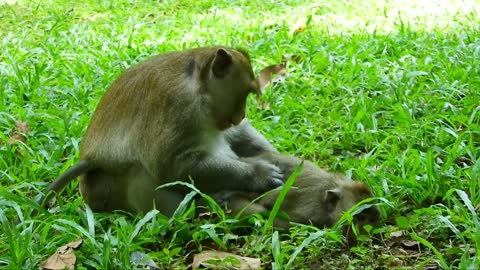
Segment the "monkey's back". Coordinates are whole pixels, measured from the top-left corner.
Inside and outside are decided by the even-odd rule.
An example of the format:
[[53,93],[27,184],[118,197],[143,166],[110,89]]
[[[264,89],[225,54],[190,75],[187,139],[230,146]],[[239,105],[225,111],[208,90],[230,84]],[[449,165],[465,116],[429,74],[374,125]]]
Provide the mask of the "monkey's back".
[[[294,186],[301,188],[309,188],[316,185],[319,185],[319,182],[326,187],[331,188],[339,187],[341,182],[345,180],[344,176],[333,173],[328,172],[320,168],[310,161],[306,160],[305,159],[302,171],[296,180]],[[283,172],[286,180],[291,175],[300,164],[302,160],[292,155],[287,155],[276,152],[268,152],[262,154],[261,157],[277,165]]]
[[[120,160],[126,162],[142,159],[153,159],[159,156],[168,158],[168,154],[176,152],[169,147],[176,147],[186,141],[180,141],[176,138],[189,138],[180,134],[190,132],[195,133],[198,123],[192,115],[198,112],[199,101],[197,97],[191,93],[198,90],[199,84],[196,77],[189,73],[197,60],[193,59],[196,49],[184,51],[166,53],[152,57],[143,62],[129,68],[116,79],[101,99],[93,115],[82,145],[81,158],[95,161],[100,164],[110,164],[112,160]],[[143,153],[151,153],[152,157],[145,157]]]

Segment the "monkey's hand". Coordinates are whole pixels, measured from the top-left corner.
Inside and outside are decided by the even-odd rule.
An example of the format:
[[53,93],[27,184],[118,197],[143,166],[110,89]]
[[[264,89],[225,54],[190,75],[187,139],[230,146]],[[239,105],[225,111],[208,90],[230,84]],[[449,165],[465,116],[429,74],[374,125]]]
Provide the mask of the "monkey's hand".
[[220,206],[225,207],[230,199],[234,194],[236,192],[230,191],[219,191],[221,192],[216,192],[208,195],[217,202]]
[[[188,162],[184,159],[182,159],[184,167],[176,169],[185,173],[175,177],[175,179],[187,179],[189,175],[194,180],[195,186],[203,192],[210,193],[221,191],[244,191],[261,193],[275,188],[279,186],[283,185],[283,174],[280,168],[274,165],[270,162],[258,156],[254,157],[242,158],[237,157],[233,158],[226,157],[221,153],[217,156],[207,157],[199,162],[198,159],[193,159]],[[182,164],[180,161],[178,164]]]
[[257,192],[264,192],[283,185],[284,184],[283,179],[283,174],[280,168],[273,164],[265,160],[257,158],[241,158],[242,161],[253,165],[254,170],[252,191]]

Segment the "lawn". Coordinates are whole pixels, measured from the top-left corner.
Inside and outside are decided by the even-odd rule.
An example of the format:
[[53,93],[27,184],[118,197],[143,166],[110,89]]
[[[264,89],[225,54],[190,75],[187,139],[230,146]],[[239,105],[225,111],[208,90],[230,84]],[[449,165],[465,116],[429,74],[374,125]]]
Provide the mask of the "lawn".
[[[220,250],[247,257],[259,258],[264,269],[450,269],[474,269],[480,267],[480,9],[480,1],[373,1],[258,1],[252,0],[148,1],[71,1],[49,0],[41,1],[0,1],[0,269],[36,269],[59,248],[79,238],[84,242],[75,251],[77,269],[122,269],[146,265],[136,258],[145,254],[161,269],[188,268],[196,254],[206,250]],[[381,227],[369,228],[367,235],[358,235],[355,245],[346,245],[338,229],[319,230],[310,226],[294,225],[289,232],[267,229],[265,217],[251,217],[249,227],[221,214],[196,217],[194,203],[187,201],[173,219],[167,219],[155,210],[142,216],[91,213],[78,192],[78,181],[74,181],[53,203],[50,209],[33,216],[33,211],[40,207],[34,202],[49,183],[77,161],[83,135],[100,98],[112,81],[128,67],[158,53],[208,45],[225,45],[244,48],[250,53],[256,72],[271,64],[286,62],[287,75],[284,81],[270,85],[260,100],[249,97],[247,116],[278,150],[313,161],[325,169],[344,173],[351,178],[367,183],[375,193],[384,219]]]

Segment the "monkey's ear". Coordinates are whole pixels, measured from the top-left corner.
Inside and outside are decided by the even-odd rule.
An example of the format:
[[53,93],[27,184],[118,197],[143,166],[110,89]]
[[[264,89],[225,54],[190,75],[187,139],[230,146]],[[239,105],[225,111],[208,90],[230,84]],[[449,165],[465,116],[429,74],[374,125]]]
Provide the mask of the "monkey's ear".
[[225,76],[226,73],[228,68],[232,63],[232,56],[226,50],[221,48],[222,49],[218,49],[214,58],[211,66],[213,74],[217,77],[221,78]]
[[334,209],[338,203],[340,199],[341,194],[341,190],[337,188],[335,189],[333,189],[325,191],[325,196],[324,201],[327,206],[328,209]]

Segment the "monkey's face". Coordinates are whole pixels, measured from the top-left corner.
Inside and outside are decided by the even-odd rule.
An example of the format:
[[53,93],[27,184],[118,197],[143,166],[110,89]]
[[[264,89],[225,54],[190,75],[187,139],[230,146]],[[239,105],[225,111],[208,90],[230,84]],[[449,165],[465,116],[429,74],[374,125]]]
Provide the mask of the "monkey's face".
[[233,125],[237,125],[245,118],[246,102],[248,94],[259,91],[259,85],[257,79],[254,77],[251,65],[247,57],[243,54],[234,50],[225,51],[227,50],[220,49],[217,53],[213,61],[209,78],[207,82],[207,91],[209,96],[209,105],[211,113],[215,122],[215,126],[220,130],[225,130]]
[[[357,239],[356,237],[357,233],[362,234],[369,234],[365,229],[364,225],[369,225],[375,228],[379,224],[381,220],[381,216],[379,207],[375,205],[372,205],[368,208],[364,209],[359,213],[355,214],[353,221],[355,221],[351,225],[343,227],[343,232],[349,244],[354,244]],[[356,228],[357,229],[353,230],[353,224]]]
[[358,228],[363,228],[364,225],[370,225],[374,226],[374,225],[378,224],[381,219],[380,209],[375,205],[373,205],[368,208],[357,214],[354,218],[355,223],[360,227]]
[[[338,204],[338,196],[329,197],[332,195],[322,186],[312,186],[310,187],[304,187],[297,189],[290,189],[280,209],[288,215],[290,221],[297,222],[295,223],[309,224],[321,229],[332,226],[337,221],[336,208]],[[269,205],[269,209],[274,205]],[[304,178],[299,180],[304,180]]]
[[[347,211],[360,202],[366,199],[374,197],[372,193],[366,184],[358,182],[354,182],[349,185],[342,188],[342,197],[340,198],[338,206],[337,206],[339,214],[343,214],[343,212]],[[377,224],[381,219],[380,209],[376,205],[372,205],[368,208],[364,209],[359,213],[354,216],[354,221],[356,225],[360,228],[367,224],[373,226]]]
[[[373,196],[368,187],[364,183],[354,182],[349,182],[347,185],[332,189],[320,191],[321,195],[319,199],[317,195],[317,202],[316,213],[311,213],[312,219],[312,224],[320,228],[333,226],[345,212],[349,210],[364,199],[370,198]],[[380,212],[377,206],[372,205],[372,206],[355,215],[354,218],[355,223],[361,228],[365,225],[375,225],[380,219]]]

